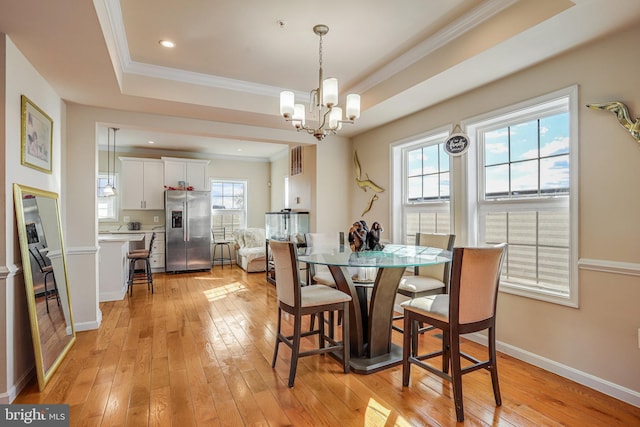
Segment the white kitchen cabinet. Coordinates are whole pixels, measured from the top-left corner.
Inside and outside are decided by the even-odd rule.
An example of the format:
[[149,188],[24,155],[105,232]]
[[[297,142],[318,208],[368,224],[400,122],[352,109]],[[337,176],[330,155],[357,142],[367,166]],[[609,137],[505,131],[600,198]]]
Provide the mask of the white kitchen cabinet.
[[[160,232],[156,231],[156,236],[153,245],[151,249],[150,261],[152,272],[165,272],[165,232]],[[145,242],[150,242],[153,232],[145,232]]]
[[178,158],[162,157],[164,164],[164,186],[177,187],[181,181],[185,183],[185,186],[193,186],[193,190],[202,190],[209,191],[210,185],[207,172],[209,160],[187,159]]
[[122,163],[120,185],[122,209],[151,210],[164,210],[164,164],[161,160],[151,159],[128,158],[120,157]]

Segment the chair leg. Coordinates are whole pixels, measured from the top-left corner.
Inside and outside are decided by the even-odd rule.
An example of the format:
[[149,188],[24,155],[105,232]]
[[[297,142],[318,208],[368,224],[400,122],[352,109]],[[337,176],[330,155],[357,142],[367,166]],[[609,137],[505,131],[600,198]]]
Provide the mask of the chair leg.
[[147,257],[145,261],[146,267],[147,281],[148,289],[150,288],[152,294],[154,293],[153,284],[153,280],[149,257],[148,259]]
[[409,357],[414,354],[416,350],[412,348],[413,339],[412,338],[412,329],[411,325],[412,321],[412,317],[409,312],[405,311],[404,315],[403,326],[403,355],[402,382],[405,387],[409,385],[410,379],[410,366]]
[[128,284],[129,296],[132,296],[133,290],[133,285],[135,270],[135,261],[136,260],[132,259],[129,262],[129,275]]
[[489,355],[491,363],[490,371],[491,375],[494,395],[496,406],[501,406],[501,397],[498,378],[497,361],[496,349],[495,338],[495,328],[490,326],[489,331]]
[[457,421],[461,422],[464,421],[463,395],[462,390],[462,378],[460,354],[460,346],[459,335],[449,332],[450,342],[450,349],[451,353],[450,355],[451,373],[455,408]]
[[48,298],[47,279],[48,278],[47,274],[45,274],[44,279],[44,293],[46,308],[47,313],[49,313]]
[[300,350],[301,332],[301,323],[302,319],[300,314],[296,314],[294,317],[294,326],[293,331],[292,350],[291,361],[288,385],[290,388],[294,386],[294,384],[297,367]]
[[276,340],[272,362],[272,368],[274,368],[276,363],[278,353],[279,345],[281,341],[280,339],[281,333],[281,328],[282,312],[280,308],[278,308],[278,319],[277,323]]
[[451,357],[451,347],[449,342],[450,338],[450,333],[446,330],[441,331],[443,335],[442,342],[442,353],[443,351],[442,360],[442,370],[445,374],[449,373],[449,369]]
[[56,281],[55,276],[53,276],[54,289],[57,302],[57,305],[60,306],[60,298],[57,286],[57,282]]
[[318,314],[319,320],[318,318],[319,324],[319,332],[318,337],[319,335],[318,341],[319,349],[323,349],[325,346],[325,321],[324,312],[319,312]]
[[349,302],[345,302],[345,303],[341,312],[342,316],[342,328],[343,350],[343,361],[344,373],[348,373],[350,370],[350,347],[349,318],[348,314],[349,306]]
[[[328,336],[333,339],[335,336],[335,313],[334,311],[330,311],[329,313],[328,311]],[[340,315],[341,311],[338,311],[338,317],[340,317]]]

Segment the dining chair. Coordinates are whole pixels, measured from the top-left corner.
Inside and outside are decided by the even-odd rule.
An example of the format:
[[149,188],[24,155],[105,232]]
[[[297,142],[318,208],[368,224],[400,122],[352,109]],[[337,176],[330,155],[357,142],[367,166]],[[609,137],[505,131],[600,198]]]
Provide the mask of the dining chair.
[[[305,233],[305,242],[307,247],[332,249],[340,247],[344,248],[344,232],[338,232],[334,233]],[[307,268],[307,282],[310,284],[321,284],[336,288],[336,284],[334,279],[327,266],[315,265],[310,264]]]
[[[46,262],[45,258],[36,246],[29,247],[30,254],[35,260],[40,272],[43,276],[44,282],[44,291],[46,310],[48,314],[49,312],[48,300],[52,298],[56,298],[58,306],[60,305],[60,300],[52,264]],[[52,277],[53,286],[53,290],[49,290],[47,285],[49,277]]]
[[[412,299],[424,296],[447,293],[448,289],[451,263],[447,263],[425,266],[415,267],[414,274],[403,277],[398,288],[397,293]],[[416,246],[424,246],[437,248],[452,251],[456,236],[452,234],[422,233],[416,233],[415,242]],[[393,324],[392,328],[397,331],[402,333],[404,329]],[[403,315],[393,316],[394,321],[403,319]]]
[[[402,371],[403,387],[409,386],[410,378],[410,368],[412,364],[427,370],[452,383],[456,415],[457,420],[461,422],[464,418],[462,384],[462,375],[484,368],[490,372],[496,406],[502,405],[498,379],[496,348],[495,321],[497,297],[502,266],[506,251],[506,243],[494,247],[472,248],[453,248],[452,272],[449,293],[416,298],[403,303],[404,314],[403,357]],[[481,361],[461,351],[460,344],[460,335],[476,332],[488,329],[488,360]],[[442,331],[442,349],[434,352],[419,355],[418,340],[418,322],[424,322]],[[442,356],[442,368],[438,369],[424,360]],[[462,367],[461,358],[465,359],[472,364]]]
[[[150,259],[154,243],[157,234],[154,232],[151,237],[148,249],[138,249],[130,250],[127,255],[129,262],[128,288],[130,297],[133,293],[133,286],[136,281],[142,281],[147,283],[148,290],[150,289],[152,294],[154,293],[152,272],[151,270]],[[135,269],[137,261],[144,261],[143,273],[137,273]]]
[[[293,242],[271,240],[269,243],[272,253],[277,280],[275,285],[278,302],[278,315],[276,340],[271,368],[275,368],[280,343],[286,344],[292,351],[289,374],[288,386],[293,388],[299,358],[316,354],[341,351],[344,373],[349,372],[350,351],[349,336],[349,303],[352,297],[345,293],[331,287],[322,285],[313,285],[301,286],[297,255],[297,244]],[[324,312],[340,311],[343,317],[342,326],[342,340],[341,343],[325,333],[324,323]],[[318,327],[302,333],[302,320],[304,315],[315,315],[319,317]],[[302,337],[318,335],[318,348],[304,351],[300,350]],[[293,316],[293,335],[285,335],[282,331],[282,321],[283,311]]]
[[[305,233],[305,246],[319,249],[325,248],[330,250],[336,248],[344,248],[344,232],[337,232],[335,233]],[[333,276],[327,266],[310,264],[306,268],[306,283],[311,284],[320,284],[336,288],[337,286]],[[328,317],[328,322],[330,327],[329,334],[333,337],[333,331],[334,317],[332,312]],[[310,328],[313,329],[315,324],[315,316],[311,316]],[[342,321],[342,317],[339,313],[337,321],[339,326]]]

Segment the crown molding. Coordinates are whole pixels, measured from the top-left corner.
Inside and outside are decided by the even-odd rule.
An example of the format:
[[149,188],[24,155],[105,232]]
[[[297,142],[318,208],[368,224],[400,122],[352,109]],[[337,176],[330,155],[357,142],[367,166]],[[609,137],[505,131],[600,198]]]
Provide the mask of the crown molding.
[[[280,92],[288,89],[212,75],[133,61],[130,56],[119,0],[95,0],[96,3],[102,1],[106,11],[107,29],[103,26],[107,45],[117,50],[115,56],[120,63],[113,66],[120,68],[121,75],[130,74],[234,91],[269,97],[279,97]],[[502,11],[519,0],[488,0],[410,50],[373,73],[352,88],[352,92],[363,93],[427,56],[436,50],[469,31]],[[295,90],[295,98],[309,102],[309,93]]]
[[373,73],[359,83],[353,86],[350,90],[356,93],[363,93],[407,68],[442,47],[486,21],[507,8],[519,0],[490,0],[483,3],[479,6],[425,40],[416,46]]

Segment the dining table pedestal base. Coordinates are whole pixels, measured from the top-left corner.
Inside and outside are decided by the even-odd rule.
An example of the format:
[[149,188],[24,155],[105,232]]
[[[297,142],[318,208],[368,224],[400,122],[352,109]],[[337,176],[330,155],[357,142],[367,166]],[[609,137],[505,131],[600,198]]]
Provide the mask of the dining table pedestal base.
[[350,360],[350,365],[351,371],[360,374],[370,374],[389,368],[403,364],[402,363],[402,347],[392,343],[390,352],[373,358],[364,358],[352,357]]

